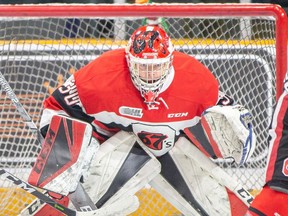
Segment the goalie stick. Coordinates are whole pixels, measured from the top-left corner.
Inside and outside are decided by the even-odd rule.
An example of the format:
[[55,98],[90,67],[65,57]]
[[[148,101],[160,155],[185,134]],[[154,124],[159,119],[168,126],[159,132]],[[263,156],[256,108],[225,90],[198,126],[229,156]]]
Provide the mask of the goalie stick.
[[60,212],[65,214],[66,215],[72,216],[76,215],[76,211],[70,209],[57,203],[57,202],[52,199],[39,191],[35,188],[29,184],[20,179],[12,174],[3,169],[0,169],[0,174],[1,178],[8,180],[18,187],[24,190],[38,198],[43,202],[48,204]]
[[2,88],[10,99],[16,108],[18,112],[23,119],[27,126],[30,128],[37,139],[39,143],[42,143],[43,139],[44,141],[43,137],[38,129],[36,125],[21,103],[10,86],[2,73],[0,71],[0,83],[2,87]]
[[133,196],[125,198],[126,202],[115,202],[109,205],[96,210],[85,211],[85,212],[74,210],[66,207],[58,203],[49,197],[39,191],[34,187],[10,173],[3,169],[0,169],[0,174],[1,178],[6,179],[10,181],[15,185],[20,188],[26,191],[39,199],[43,202],[49,205],[60,212],[68,216],[110,216],[115,215],[115,212],[123,212],[123,208],[124,210],[131,208],[130,203],[134,201],[129,201],[126,199],[136,199]]

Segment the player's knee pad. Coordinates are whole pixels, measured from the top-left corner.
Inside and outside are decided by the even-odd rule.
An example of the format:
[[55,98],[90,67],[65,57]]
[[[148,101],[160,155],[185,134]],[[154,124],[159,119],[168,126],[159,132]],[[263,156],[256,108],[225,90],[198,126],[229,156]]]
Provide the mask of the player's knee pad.
[[90,164],[99,148],[99,143],[92,135],[92,126],[85,122],[68,117],[55,115],[52,119],[41,150],[33,167],[28,180],[30,184],[58,193],[65,195],[75,190],[80,180],[81,176],[88,172]]

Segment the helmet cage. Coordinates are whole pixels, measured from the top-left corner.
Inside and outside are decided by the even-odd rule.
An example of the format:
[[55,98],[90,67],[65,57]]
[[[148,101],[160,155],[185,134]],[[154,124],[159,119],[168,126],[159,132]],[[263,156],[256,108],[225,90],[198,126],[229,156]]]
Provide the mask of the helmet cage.
[[164,58],[154,58],[148,59],[135,57],[128,52],[127,57],[128,66],[131,74],[131,78],[134,85],[140,92],[146,103],[154,103],[162,87],[166,80],[171,68],[172,62],[172,54]]

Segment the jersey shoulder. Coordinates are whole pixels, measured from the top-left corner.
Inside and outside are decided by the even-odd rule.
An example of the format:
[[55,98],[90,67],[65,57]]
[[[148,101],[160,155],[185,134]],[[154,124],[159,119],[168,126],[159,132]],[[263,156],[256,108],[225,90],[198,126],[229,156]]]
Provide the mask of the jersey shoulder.
[[179,52],[175,52],[173,63],[173,66],[175,70],[176,74],[178,78],[187,79],[194,82],[199,82],[203,84],[211,82],[215,84],[217,81],[215,77],[211,71],[207,67],[194,57],[190,55],[183,53]]
[[211,71],[204,65],[194,57],[184,53],[179,52],[175,52],[174,57],[173,66],[175,71],[174,82],[175,90],[182,92],[182,97],[186,97],[187,100],[192,100],[199,103],[210,104],[216,103],[218,96],[219,85],[217,80]]
[[91,82],[91,80],[95,79],[99,81],[108,78],[112,75],[114,76],[121,75],[122,72],[128,70],[128,68],[125,57],[125,50],[126,49],[123,48],[119,49],[108,51],[104,53],[79,70],[74,74],[75,80],[82,83]]
[[85,103],[86,107],[91,106],[92,101],[98,101],[101,103],[106,102],[108,97],[111,99],[119,96],[128,95],[136,91],[131,80],[130,75],[125,56],[125,49],[116,49],[118,50],[109,51],[103,54],[86,66],[85,66],[74,74],[76,89],[77,87],[78,94],[83,104]]

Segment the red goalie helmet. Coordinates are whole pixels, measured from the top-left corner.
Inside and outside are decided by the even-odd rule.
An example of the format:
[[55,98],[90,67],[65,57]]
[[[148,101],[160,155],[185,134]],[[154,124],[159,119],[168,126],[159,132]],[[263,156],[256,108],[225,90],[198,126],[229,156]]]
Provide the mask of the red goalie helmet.
[[128,65],[131,75],[132,82],[135,86],[140,92],[146,103],[150,104],[154,103],[162,87],[165,82],[170,71],[172,65],[173,53],[174,49],[172,44],[170,38],[164,30],[158,26],[143,26],[134,31],[129,40],[129,42],[126,48],[126,56]]

